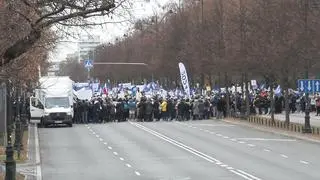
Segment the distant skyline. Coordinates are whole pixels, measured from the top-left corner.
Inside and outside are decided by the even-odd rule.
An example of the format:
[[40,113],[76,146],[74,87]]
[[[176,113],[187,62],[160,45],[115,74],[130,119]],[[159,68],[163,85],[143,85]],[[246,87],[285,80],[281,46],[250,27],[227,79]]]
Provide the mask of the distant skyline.
[[[129,29],[133,24],[128,22],[126,23],[113,23],[107,24],[102,27],[101,26],[97,26],[93,28],[80,30],[76,28],[68,29],[70,31],[77,32],[78,34],[91,35],[96,35],[101,37],[101,42],[104,43],[112,42],[118,37],[122,37]],[[130,18],[130,21],[134,21],[140,19],[144,17],[152,16],[155,11],[159,13],[162,9],[160,8],[169,2],[175,2],[179,0],[134,0],[134,6],[130,11],[131,15],[126,14],[126,17],[122,18],[116,17],[113,19],[108,18],[111,22],[115,22]],[[54,62],[59,62],[65,60],[68,54],[71,54],[77,51],[77,43],[79,39],[74,38],[70,37],[67,37],[60,40],[55,49],[50,54],[49,61]],[[85,33],[86,31],[91,33]]]

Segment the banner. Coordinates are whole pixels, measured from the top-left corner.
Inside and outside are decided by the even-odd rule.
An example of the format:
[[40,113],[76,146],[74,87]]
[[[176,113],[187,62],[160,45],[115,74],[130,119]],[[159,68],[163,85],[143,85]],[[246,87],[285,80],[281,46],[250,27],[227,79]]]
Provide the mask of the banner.
[[186,94],[187,94],[188,98],[190,98],[190,89],[188,79],[187,72],[183,63],[180,62],[179,65],[179,67],[181,79],[182,84]]

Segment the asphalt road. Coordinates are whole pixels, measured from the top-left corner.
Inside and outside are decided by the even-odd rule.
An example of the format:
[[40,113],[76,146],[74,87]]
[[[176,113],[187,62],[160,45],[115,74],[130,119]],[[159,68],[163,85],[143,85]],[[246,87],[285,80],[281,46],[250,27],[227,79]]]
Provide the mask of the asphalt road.
[[320,145],[299,140],[237,126],[214,120],[207,120],[203,121],[173,122],[162,122],[140,123],[132,122],[101,124],[76,125],[72,128],[53,128],[39,129],[41,159],[42,175],[44,180],[58,179],[63,180],[94,179],[127,180],[132,179],[147,180],[232,180],[300,180],[304,179],[313,180],[320,179],[319,169],[320,165]]

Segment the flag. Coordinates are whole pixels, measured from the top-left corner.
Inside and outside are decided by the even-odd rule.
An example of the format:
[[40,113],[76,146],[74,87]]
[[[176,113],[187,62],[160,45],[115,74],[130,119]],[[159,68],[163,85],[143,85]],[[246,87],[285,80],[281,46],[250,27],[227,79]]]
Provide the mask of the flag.
[[180,75],[182,84],[185,92],[188,98],[190,98],[190,89],[189,85],[187,72],[185,67],[183,63],[180,62],[178,65],[179,65]]

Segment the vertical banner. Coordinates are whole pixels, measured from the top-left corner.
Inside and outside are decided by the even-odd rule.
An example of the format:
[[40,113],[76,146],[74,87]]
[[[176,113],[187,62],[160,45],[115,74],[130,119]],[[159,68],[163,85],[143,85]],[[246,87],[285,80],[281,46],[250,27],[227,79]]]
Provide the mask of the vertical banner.
[[190,89],[188,79],[187,72],[185,67],[183,63],[180,62],[179,65],[180,74],[181,78],[181,82],[183,86],[184,90],[188,97],[189,99],[190,97]]

